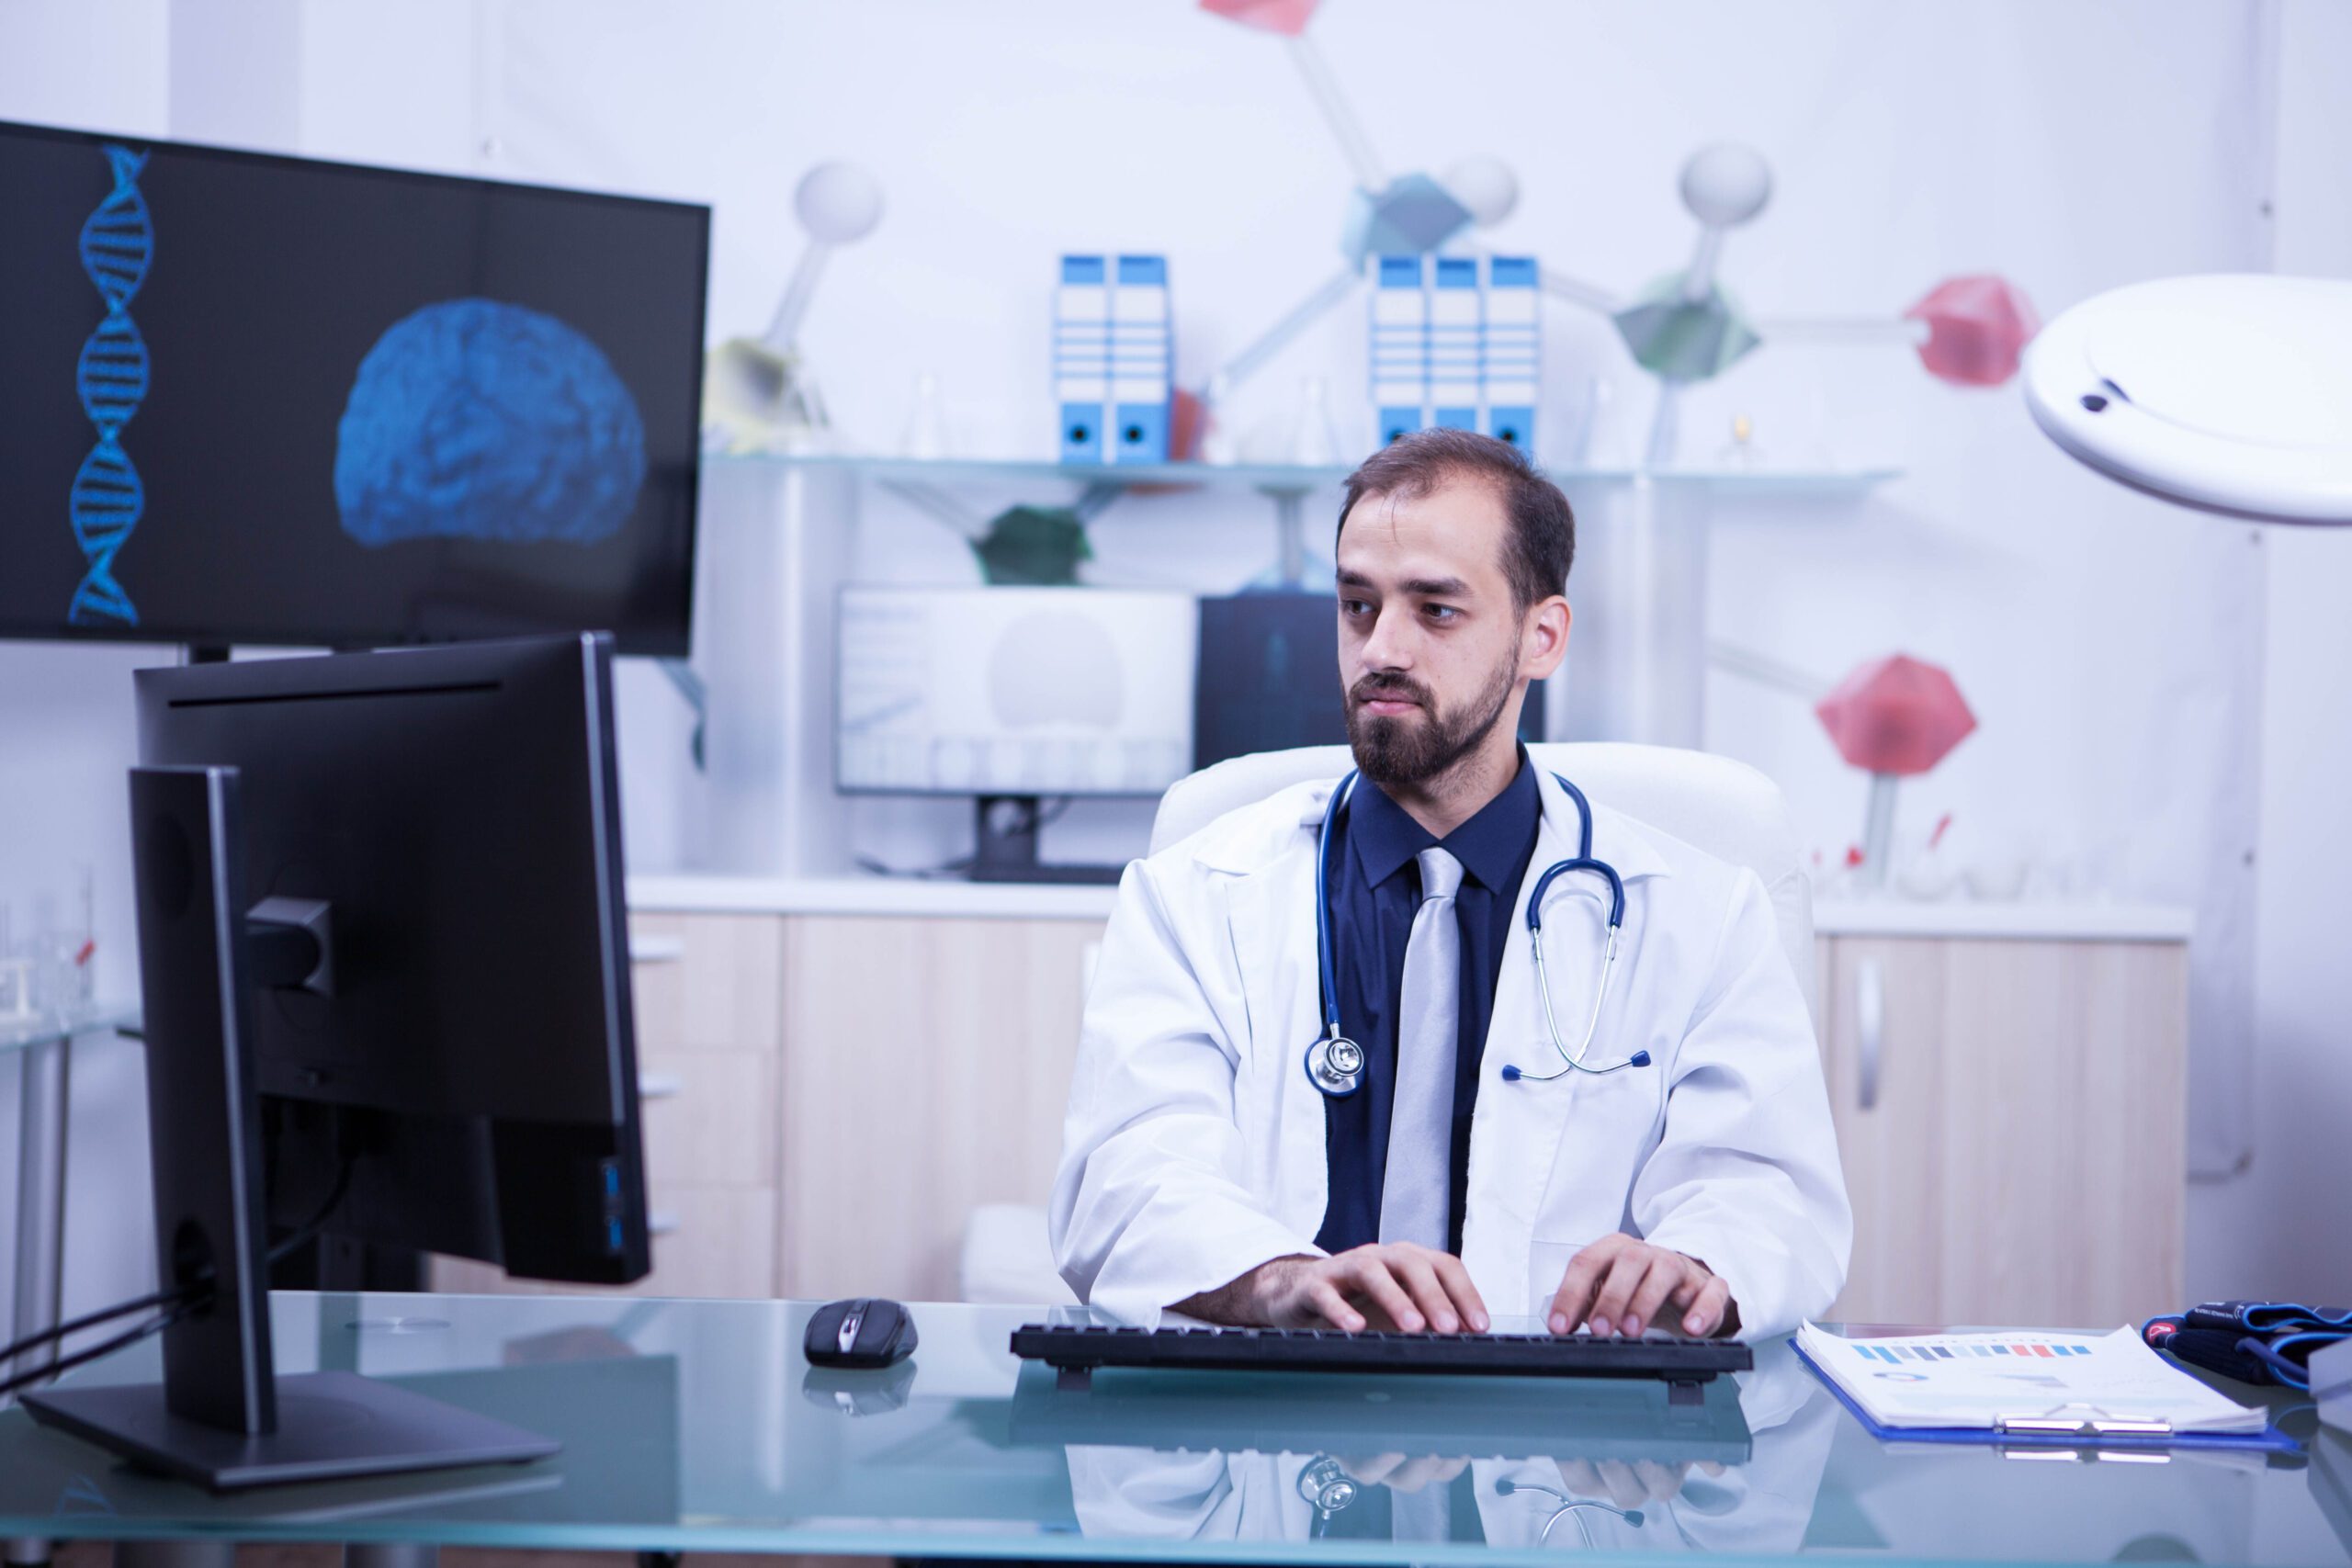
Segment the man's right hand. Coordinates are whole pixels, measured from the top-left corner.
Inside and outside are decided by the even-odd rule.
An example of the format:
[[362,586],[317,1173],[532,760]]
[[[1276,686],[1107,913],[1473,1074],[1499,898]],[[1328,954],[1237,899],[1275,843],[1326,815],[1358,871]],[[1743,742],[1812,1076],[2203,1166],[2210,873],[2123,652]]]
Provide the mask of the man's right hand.
[[1351,1333],[1374,1328],[1447,1333],[1487,1331],[1490,1319],[1465,1268],[1452,1255],[1413,1243],[1367,1245],[1330,1257],[1297,1256],[1272,1259],[1219,1289],[1177,1303],[1177,1310],[1227,1324],[1286,1327],[1329,1327]]

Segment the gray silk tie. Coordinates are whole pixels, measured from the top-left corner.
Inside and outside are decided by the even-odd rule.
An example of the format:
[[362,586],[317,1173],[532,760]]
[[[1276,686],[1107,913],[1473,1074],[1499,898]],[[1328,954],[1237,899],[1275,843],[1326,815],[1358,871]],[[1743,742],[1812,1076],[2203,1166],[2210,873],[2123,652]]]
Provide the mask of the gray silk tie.
[[1451,1144],[1460,998],[1461,948],[1454,898],[1464,873],[1453,855],[1433,846],[1417,855],[1422,891],[1405,950],[1396,1037],[1396,1066],[1379,1226],[1381,1242],[1411,1242],[1443,1250],[1449,1242]]

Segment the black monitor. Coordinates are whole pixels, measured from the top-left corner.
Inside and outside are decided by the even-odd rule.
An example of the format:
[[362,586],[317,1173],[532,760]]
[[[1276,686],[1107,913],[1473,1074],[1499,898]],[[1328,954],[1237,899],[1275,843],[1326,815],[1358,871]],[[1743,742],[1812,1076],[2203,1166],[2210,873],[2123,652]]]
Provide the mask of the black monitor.
[[623,653],[684,657],[688,646],[709,210],[700,206],[233,152],[177,142],[0,123],[0,637],[352,648],[609,628]]
[[[1337,605],[1333,592],[1275,588],[1200,600],[1193,766],[1197,769],[1250,753],[1347,742],[1346,717],[1339,671]],[[1544,686],[1538,681],[1529,686],[1518,728],[1521,741],[1539,742],[1545,739]]]
[[537,1456],[547,1443],[339,1371],[273,1380],[266,1269],[273,1240],[312,1232],[463,1255],[533,1278],[611,1284],[640,1279],[650,1269],[624,899],[609,638],[588,636],[141,671],[137,679],[141,763],[130,783],[159,1265],[165,1290],[191,1289],[203,1304],[165,1331],[162,1387],[61,1389],[26,1399],[38,1416],[217,1487]]

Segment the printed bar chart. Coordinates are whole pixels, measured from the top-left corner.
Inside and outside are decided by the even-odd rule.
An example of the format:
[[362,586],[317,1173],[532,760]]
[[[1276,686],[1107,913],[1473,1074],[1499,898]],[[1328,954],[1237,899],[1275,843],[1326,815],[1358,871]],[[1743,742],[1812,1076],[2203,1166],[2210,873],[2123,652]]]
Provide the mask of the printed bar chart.
[[1848,1342],[1862,1359],[1898,1364],[1909,1361],[1929,1361],[2010,1356],[2055,1359],[2091,1355],[2089,1346],[2062,1342],[2033,1342],[2011,1344],[1970,1344],[1957,1347],[1939,1344],[1878,1340]]

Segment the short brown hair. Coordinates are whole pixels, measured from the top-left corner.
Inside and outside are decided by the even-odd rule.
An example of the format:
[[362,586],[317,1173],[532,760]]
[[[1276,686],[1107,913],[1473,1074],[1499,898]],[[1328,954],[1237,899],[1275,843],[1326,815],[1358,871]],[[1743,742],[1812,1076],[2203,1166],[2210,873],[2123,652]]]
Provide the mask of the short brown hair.
[[1420,499],[1449,479],[1472,478],[1487,481],[1500,493],[1510,524],[1502,563],[1520,613],[1544,598],[1564,593],[1576,547],[1573,509],[1562,491],[1537,469],[1521,448],[1490,436],[1455,428],[1432,428],[1404,434],[1363,461],[1347,480],[1337,538],[1351,510],[1365,496]]

